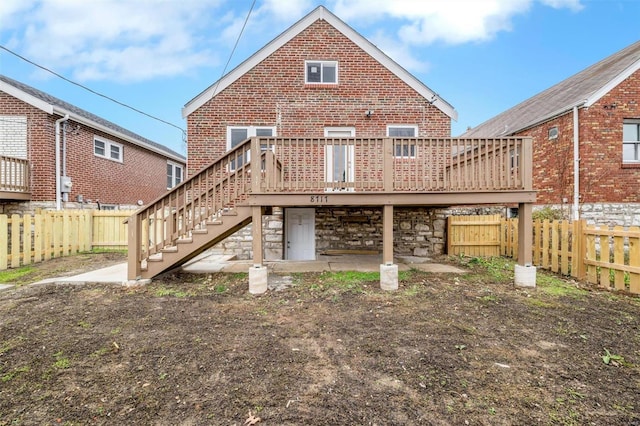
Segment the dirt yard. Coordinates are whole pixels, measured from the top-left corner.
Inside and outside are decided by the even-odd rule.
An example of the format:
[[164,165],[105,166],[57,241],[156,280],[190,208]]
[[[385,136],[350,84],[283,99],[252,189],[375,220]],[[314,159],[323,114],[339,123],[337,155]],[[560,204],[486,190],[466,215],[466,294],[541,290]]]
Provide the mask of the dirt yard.
[[[249,295],[246,274],[167,275],[145,287],[129,288],[99,285],[27,286],[0,292],[0,425],[404,425],[640,425],[640,299],[624,295],[599,292],[539,271],[537,289],[519,289],[512,286],[513,266],[501,260],[465,260],[455,261],[469,272],[461,275],[412,272],[402,273],[398,292],[381,292],[375,274],[335,273],[300,274],[283,279],[286,288],[259,296]],[[124,260],[116,255],[84,255],[42,263],[31,273],[15,281],[26,283],[68,271],[78,272]]]

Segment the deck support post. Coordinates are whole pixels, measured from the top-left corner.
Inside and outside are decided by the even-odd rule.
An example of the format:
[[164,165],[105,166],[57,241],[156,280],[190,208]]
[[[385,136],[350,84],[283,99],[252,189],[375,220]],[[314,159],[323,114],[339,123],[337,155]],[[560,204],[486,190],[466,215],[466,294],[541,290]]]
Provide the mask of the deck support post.
[[140,278],[141,270],[140,260],[141,256],[141,221],[137,215],[132,215],[128,220],[127,224],[128,234],[128,251],[127,274],[128,281],[132,282]]
[[398,265],[393,264],[393,205],[383,205],[383,256],[382,263],[380,266],[380,288],[383,290],[398,290]]
[[252,209],[252,238],[253,260],[253,264],[249,271],[249,292],[252,294],[261,294],[267,292],[268,282],[268,273],[267,269],[263,264],[262,224],[262,206],[254,206]]
[[536,267],[532,265],[533,224],[532,211],[533,204],[529,203],[520,203],[518,210],[518,262],[515,266],[515,275],[514,282],[516,286],[527,287],[536,287]]

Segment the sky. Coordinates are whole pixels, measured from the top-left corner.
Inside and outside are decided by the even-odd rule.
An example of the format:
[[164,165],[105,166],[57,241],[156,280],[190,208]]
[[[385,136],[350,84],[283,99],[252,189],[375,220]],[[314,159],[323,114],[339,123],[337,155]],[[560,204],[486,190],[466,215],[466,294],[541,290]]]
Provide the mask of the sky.
[[[452,136],[456,136],[640,39],[640,0],[206,0],[1,0],[0,5],[0,73],[50,94],[185,155],[187,146],[181,129],[187,129],[181,107],[319,5],[323,5],[374,44],[455,108],[459,119],[452,123]],[[54,75],[42,68],[46,68],[65,78]]]

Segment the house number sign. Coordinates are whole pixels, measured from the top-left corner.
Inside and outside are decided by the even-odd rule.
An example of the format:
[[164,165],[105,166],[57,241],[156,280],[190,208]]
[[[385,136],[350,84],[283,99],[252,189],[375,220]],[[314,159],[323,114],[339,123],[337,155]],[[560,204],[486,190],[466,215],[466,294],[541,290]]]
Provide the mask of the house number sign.
[[328,195],[311,195],[310,198],[310,202],[312,203],[316,203],[320,204],[324,203],[328,203]]

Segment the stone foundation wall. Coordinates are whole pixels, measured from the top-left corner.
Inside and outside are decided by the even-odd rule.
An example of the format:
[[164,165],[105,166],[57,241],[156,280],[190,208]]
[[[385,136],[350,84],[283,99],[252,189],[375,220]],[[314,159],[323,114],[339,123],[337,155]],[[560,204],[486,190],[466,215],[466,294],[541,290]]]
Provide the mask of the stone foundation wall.
[[[446,246],[446,218],[451,215],[478,215],[504,213],[505,207],[462,207],[458,208],[396,207],[394,211],[394,254],[402,256],[433,257],[445,254]],[[382,252],[382,208],[363,207],[365,208],[316,208],[315,226],[316,244],[316,254],[322,254],[332,250],[350,250]],[[263,216],[263,240],[265,260],[283,260],[284,226],[282,209],[274,208],[273,215]],[[212,254],[231,255],[244,260],[252,258],[252,229],[251,224],[232,235],[211,249]]]
[[[263,223],[263,248],[265,260],[279,260],[283,259],[283,243],[284,239],[283,224],[283,209],[274,207],[271,215],[265,215],[262,217]],[[235,256],[236,259],[243,260],[253,259],[252,242],[252,224],[249,224],[213,247],[210,252],[215,254]]]
[[[585,219],[587,223],[602,226],[622,226],[626,227],[633,226],[640,226],[640,203],[587,203],[579,205],[580,218]],[[572,205],[568,204],[552,204],[550,205],[538,205],[534,206],[534,211],[547,207],[561,212],[564,219],[568,219],[572,218]]]

